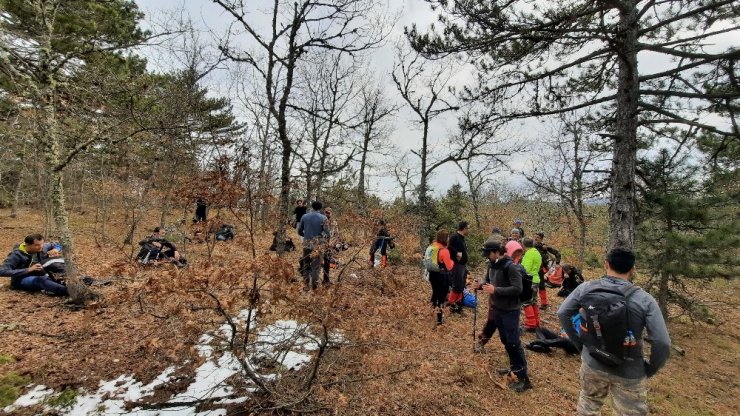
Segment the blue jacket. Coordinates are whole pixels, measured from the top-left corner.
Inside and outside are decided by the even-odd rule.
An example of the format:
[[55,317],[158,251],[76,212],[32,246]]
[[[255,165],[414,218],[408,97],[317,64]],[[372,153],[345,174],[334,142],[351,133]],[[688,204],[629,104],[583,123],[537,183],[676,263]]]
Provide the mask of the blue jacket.
[[303,237],[305,242],[308,242],[318,237],[322,237],[328,229],[328,218],[319,212],[311,211],[303,216],[300,221],[297,228],[298,234]]
[[18,289],[21,281],[23,278],[34,275],[44,275],[47,273],[43,270],[29,273],[28,268],[35,263],[40,263],[48,257],[47,252],[54,247],[49,243],[45,243],[41,252],[30,254],[25,249],[25,242],[18,245],[10,252],[0,268],[0,276],[11,277],[11,288]]

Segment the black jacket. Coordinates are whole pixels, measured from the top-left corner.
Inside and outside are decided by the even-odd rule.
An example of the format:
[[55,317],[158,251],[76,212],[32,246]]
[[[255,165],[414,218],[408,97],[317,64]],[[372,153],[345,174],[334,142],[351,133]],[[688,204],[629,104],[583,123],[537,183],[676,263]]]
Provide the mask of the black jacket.
[[489,263],[488,270],[486,276],[486,282],[495,286],[495,293],[491,295],[491,301],[495,308],[500,310],[507,311],[518,310],[521,308],[520,295],[522,291],[522,268],[515,264],[510,257],[504,256],[494,263]]
[[[454,232],[449,238],[448,250],[449,250],[451,259],[455,264],[466,265],[468,261],[467,247],[464,236],[457,232]],[[462,253],[461,257],[458,261],[457,253]]]
[[551,259],[551,255],[555,257],[555,263],[560,265],[561,259],[561,255],[559,251],[552,247],[542,243],[538,243],[534,246],[540,253],[542,257],[542,266],[549,268],[549,264]]

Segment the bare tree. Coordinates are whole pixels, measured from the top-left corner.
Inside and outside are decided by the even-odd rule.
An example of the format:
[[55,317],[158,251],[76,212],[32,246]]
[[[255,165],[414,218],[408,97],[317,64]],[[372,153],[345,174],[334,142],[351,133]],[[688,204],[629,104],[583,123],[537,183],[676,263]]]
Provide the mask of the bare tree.
[[[371,81],[363,85],[360,94],[359,104],[360,108],[360,124],[359,129],[361,133],[360,156],[360,164],[358,172],[357,201],[362,213],[366,213],[366,171],[369,165],[369,157],[372,151],[378,151],[386,145],[385,140],[391,131],[386,121],[396,113],[397,107],[391,104],[383,92],[382,87]],[[405,187],[408,183],[407,179],[402,193],[405,203]]]
[[587,237],[587,200],[605,195],[607,183],[605,176],[609,174],[607,155],[600,140],[580,121],[587,117],[560,115],[561,126],[552,139],[547,141],[548,152],[542,152],[543,157],[539,158],[531,169],[524,172],[524,177],[540,191],[557,199],[577,221],[577,256],[580,263],[584,262]]
[[[345,0],[331,0],[327,1],[307,0],[296,2],[274,0],[267,15],[261,15],[255,19],[254,7],[235,0],[213,0],[233,21],[232,26],[238,27],[240,34],[254,47],[247,50],[240,48],[230,38],[237,35],[232,30],[218,47],[228,59],[249,65],[260,75],[266,96],[266,106],[275,122],[277,135],[281,148],[280,198],[279,202],[280,218],[277,225],[278,253],[283,253],[291,184],[291,159],[296,141],[289,132],[288,121],[298,72],[306,57],[321,50],[330,50],[357,53],[378,45],[383,37],[384,25],[377,21],[372,21],[378,6],[377,1]],[[260,30],[266,20],[270,22],[266,31]]]
[[[740,56],[740,51],[729,40],[739,32],[737,2],[730,0],[641,0],[549,2],[534,6],[527,0],[454,1],[425,0],[439,11],[443,32],[420,34],[415,27],[407,31],[415,48],[436,57],[459,53],[469,56],[478,70],[478,85],[467,90],[466,99],[489,104],[490,113],[503,120],[554,115],[588,108],[602,111],[601,117],[609,122],[605,129],[612,141],[612,165],[610,173],[610,247],[633,247],[635,231],[635,178],[638,144],[638,128],[649,129],[657,125],[691,126],[726,137],[740,138],[737,128],[725,128],[736,121],[730,106],[740,95],[737,88],[705,88],[720,79],[737,79],[724,69],[731,68]],[[650,54],[664,62],[657,70],[641,72],[645,68],[638,65],[638,57]],[[721,124],[703,122],[702,117],[718,108],[727,109],[727,116]]]

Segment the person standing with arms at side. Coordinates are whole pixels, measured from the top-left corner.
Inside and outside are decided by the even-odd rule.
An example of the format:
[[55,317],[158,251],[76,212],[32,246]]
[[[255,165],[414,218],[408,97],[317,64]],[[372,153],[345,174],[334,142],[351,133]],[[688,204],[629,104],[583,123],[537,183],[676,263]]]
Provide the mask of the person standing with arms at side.
[[296,201],[296,206],[294,210],[294,227],[297,227],[300,222],[302,218],[307,212],[307,208],[304,202],[301,198]]
[[474,284],[471,290],[482,290],[490,295],[488,319],[483,331],[486,338],[479,338],[483,345],[497,329],[500,339],[506,350],[510,363],[510,368],[499,370],[501,374],[511,373],[516,376],[517,381],[509,385],[510,389],[520,393],[533,388],[528,376],[526,356],[520,340],[519,321],[521,304],[519,297],[522,291],[522,271],[505,252],[504,246],[492,241],[487,241],[483,248],[483,254],[489,261],[488,267],[484,283],[480,285]]
[[317,288],[318,282],[319,270],[322,262],[326,230],[328,219],[320,212],[323,206],[318,200],[311,203],[312,211],[303,215],[297,229],[299,235],[303,237],[303,251],[301,261],[302,268],[301,272],[304,280],[304,291]]
[[448,301],[452,312],[461,313],[463,308],[463,294],[466,283],[466,267],[468,260],[468,256],[467,247],[465,239],[469,232],[469,223],[466,221],[461,221],[458,226],[457,232],[450,236],[449,240],[448,249],[452,260],[454,264],[450,274],[450,281],[452,290],[449,296]]
[[534,332],[536,328],[540,326],[539,310],[537,305],[538,293],[538,289],[540,281],[540,276],[539,274],[542,263],[542,258],[540,252],[535,248],[533,239],[529,237],[524,237],[522,241],[524,252],[521,263],[532,282],[532,298],[524,302],[525,324],[525,330],[529,332]]
[[[581,388],[576,412],[578,416],[601,416],[601,409],[607,396],[611,392],[611,407],[615,415],[648,415],[646,379],[656,374],[665,364],[669,356],[671,343],[666,325],[656,300],[648,293],[629,282],[635,272],[635,255],[631,250],[616,248],[609,251],[604,264],[606,275],[600,279],[587,282],[578,286],[564,301],[557,313],[561,325],[571,340],[581,352],[580,384]],[[651,342],[649,362],[643,356],[643,330],[648,332]],[[581,314],[581,336],[577,334],[570,320],[576,312]],[[598,311],[609,310],[609,314],[598,315]],[[622,311],[621,315],[616,315],[615,311]],[[621,319],[609,319],[613,316]]]

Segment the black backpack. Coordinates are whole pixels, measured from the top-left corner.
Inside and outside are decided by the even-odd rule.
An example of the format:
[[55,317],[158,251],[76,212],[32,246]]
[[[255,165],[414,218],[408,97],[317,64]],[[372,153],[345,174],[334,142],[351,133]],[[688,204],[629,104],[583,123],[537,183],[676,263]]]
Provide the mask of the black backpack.
[[635,354],[638,350],[635,336],[637,335],[630,326],[630,315],[628,305],[628,301],[631,295],[638,291],[638,287],[631,284],[623,285],[618,288],[606,287],[599,282],[594,282],[589,290],[585,292],[581,299],[581,332],[580,336],[590,355],[599,362],[608,366],[618,366],[634,359]]
[[525,303],[532,301],[535,293],[533,287],[533,277],[526,273],[526,269],[520,264],[512,264],[511,267],[518,267],[522,276],[522,291],[519,296],[520,301]]

